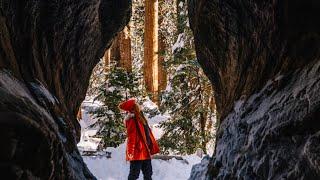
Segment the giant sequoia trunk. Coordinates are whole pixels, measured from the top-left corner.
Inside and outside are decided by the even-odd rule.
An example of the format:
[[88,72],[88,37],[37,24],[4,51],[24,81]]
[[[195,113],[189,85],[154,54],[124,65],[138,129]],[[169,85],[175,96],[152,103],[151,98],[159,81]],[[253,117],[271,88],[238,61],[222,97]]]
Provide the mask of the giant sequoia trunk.
[[117,32],[121,30],[129,20],[131,9],[129,0],[64,0],[58,1],[28,0],[0,0],[0,141],[2,145],[0,149],[0,170],[2,178],[11,179],[95,179],[84,164],[76,146],[79,136],[79,125],[76,119],[76,115],[82,100],[84,99],[91,71]]
[[[221,122],[217,136],[216,152],[210,163],[206,178],[229,179],[320,179],[320,55],[320,2],[316,0],[299,1],[295,0],[260,1],[256,0],[227,0],[223,1],[209,0],[189,0],[189,13],[190,21],[194,34],[198,60],[211,81],[215,90],[217,107]],[[192,178],[204,172],[194,172]]]
[[151,93],[154,101],[158,101],[158,79],[159,81],[158,74],[158,0],[146,0],[145,3],[145,22],[144,45],[144,80],[146,89],[148,93]]
[[[119,67],[120,67],[124,69],[128,72],[132,72],[132,65],[131,46],[130,27],[128,24],[121,32],[120,31],[114,40],[112,45],[110,48],[106,53],[109,52],[110,60],[110,61],[114,62],[116,62],[118,68]],[[109,63],[110,64],[112,62],[109,62]]]

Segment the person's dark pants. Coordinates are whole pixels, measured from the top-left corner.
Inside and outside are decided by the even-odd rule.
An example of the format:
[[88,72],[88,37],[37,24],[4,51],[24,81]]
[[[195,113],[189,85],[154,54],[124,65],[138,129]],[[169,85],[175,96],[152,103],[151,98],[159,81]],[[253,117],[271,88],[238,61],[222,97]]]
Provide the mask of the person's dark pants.
[[144,178],[144,180],[152,180],[151,175],[152,177],[152,168],[151,159],[147,160],[142,160],[130,161],[130,170],[128,178],[128,180],[135,180],[139,178],[140,170],[142,170]]

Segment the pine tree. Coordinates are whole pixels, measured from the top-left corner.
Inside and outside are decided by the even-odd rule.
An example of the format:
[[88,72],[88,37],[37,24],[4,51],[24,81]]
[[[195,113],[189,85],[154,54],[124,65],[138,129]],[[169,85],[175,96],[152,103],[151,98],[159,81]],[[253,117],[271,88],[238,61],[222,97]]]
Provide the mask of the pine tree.
[[177,32],[176,37],[176,42],[172,48],[173,54],[172,58],[167,61],[167,66],[170,72],[169,84],[162,96],[161,108],[163,112],[168,112],[171,117],[169,120],[161,123],[160,127],[164,129],[164,133],[159,142],[163,152],[166,153],[172,152],[182,154],[190,154],[195,152],[197,148],[201,148],[205,152],[209,140],[212,139],[213,131],[213,121],[215,117],[214,109],[209,102],[213,95],[212,89],[209,81],[202,71],[196,59],[191,30],[188,26],[187,9],[185,0],[177,0],[176,3],[177,15],[176,26]]
[[104,67],[106,82],[100,85],[98,94],[95,98],[95,100],[98,100],[104,104],[93,112],[92,112],[97,121],[94,125],[99,127],[99,130],[97,136],[103,138],[103,147],[115,147],[124,142],[125,138],[125,131],[123,121],[123,116],[120,112],[118,105],[121,102],[131,97],[135,97],[139,95],[140,91],[138,89],[138,77],[132,70],[131,44],[130,31],[128,25],[125,29],[118,34],[109,50],[107,50],[104,56],[105,68]]
[[115,147],[123,143],[126,137],[125,134],[125,130],[123,122],[124,117],[121,113],[118,107],[119,103],[129,98],[139,96],[140,92],[137,88],[138,86],[138,79],[133,72],[128,72],[123,68],[112,65],[110,70],[107,74],[108,78],[107,82],[100,87],[100,92],[95,99],[100,101],[104,104],[102,106],[97,108],[93,113],[97,121],[94,125],[99,127],[99,130],[97,136],[103,139],[103,147]]
[[162,110],[169,112],[171,118],[167,121],[161,123],[160,127],[164,129],[164,134],[159,141],[163,152],[167,153],[171,151],[181,154],[189,154],[194,153],[197,148],[201,148],[206,153],[206,146],[208,142],[212,137],[213,133],[213,121],[215,118],[215,114],[209,103],[210,98],[213,96],[209,80],[203,75],[199,66],[195,60],[190,60],[181,65],[180,66],[170,80],[171,85],[171,89],[167,90],[163,95],[162,106]]

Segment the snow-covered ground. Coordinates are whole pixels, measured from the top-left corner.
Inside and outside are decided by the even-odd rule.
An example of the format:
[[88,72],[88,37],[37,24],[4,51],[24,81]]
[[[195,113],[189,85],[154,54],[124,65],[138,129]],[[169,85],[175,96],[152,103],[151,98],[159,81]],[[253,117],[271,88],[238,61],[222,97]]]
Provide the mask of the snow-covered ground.
[[[129,172],[129,168],[130,164],[125,159],[125,144],[121,144],[118,148],[107,148],[107,151],[112,152],[111,157],[109,160],[105,157],[98,158],[100,157],[93,158],[95,157],[83,157],[87,165],[90,170],[98,179],[103,180],[126,180]],[[185,180],[189,178],[192,166],[193,165],[200,162],[202,159],[195,155],[190,155],[192,156],[187,156],[183,157],[188,161],[189,165],[180,160],[172,159],[168,161],[160,160],[155,160],[157,159],[152,160],[153,172],[153,180]],[[143,179],[142,171],[140,174],[139,180]]]
[[88,101],[84,101],[82,105],[81,112],[82,110],[82,119],[80,120],[81,130],[81,138],[79,143],[78,144],[78,149],[81,151],[96,151],[97,148],[101,140],[100,138],[95,138],[91,136],[93,136],[97,133],[98,129],[93,128],[89,128],[89,126],[95,123],[97,121],[95,119],[91,117],[91,116],[87,111],[92,109],[101,105],[100,103],[95,101],[96,102]]
[[[88,167],[95,176],[100,180],[126,180],[129,172],[130,163],[125,160],[125,143],[116,148],[107,148],[106,151],[111,152],[111,159],[103,156],[83,156],[83,158]],[[187,163],[184,161],[173,159],[167,161],[156,159],[152,159],[153,173],[153,180],[185,180],[189,178],[192,166],[200,162],[201,158],[195,155],[190,155],[182,157],[189,163]],[[89,108],[93,108],[99,106],[99,103],[93,103],[89,101],[85,101],[83,105],[82,114],[83,118],[80,122],[82,128],[81,133],[81,140],[78,145],[79,151],[95,151],[101,139],[91,137],[98,131],[88,127],[96,121],[86,112]],[[158,126],[159,123],[168,119],[168,115],[157,115],[150,119],[149,122],[151,128],[157,140],[162,136],[162,130]],[[140,174],[139,180],[143,179],[142,172]],[[147,106],[151,106],[150,104]]]

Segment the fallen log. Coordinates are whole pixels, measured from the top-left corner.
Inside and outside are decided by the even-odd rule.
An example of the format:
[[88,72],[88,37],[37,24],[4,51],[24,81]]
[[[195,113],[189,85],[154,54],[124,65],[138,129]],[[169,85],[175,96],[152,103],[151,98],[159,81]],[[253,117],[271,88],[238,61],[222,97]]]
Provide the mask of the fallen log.
[[174,158],[177,160],[179,160],[186,164],[190,164],[189,163],[186,159],[183,159],[183,157],[179,156],[162,155],[154,155],[153,154],[152,159],[158,159],[167,161]]

